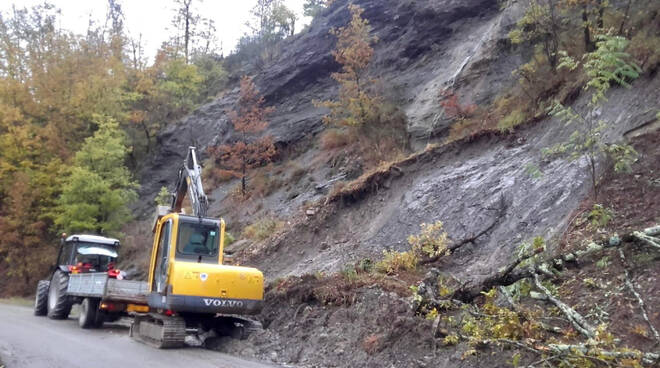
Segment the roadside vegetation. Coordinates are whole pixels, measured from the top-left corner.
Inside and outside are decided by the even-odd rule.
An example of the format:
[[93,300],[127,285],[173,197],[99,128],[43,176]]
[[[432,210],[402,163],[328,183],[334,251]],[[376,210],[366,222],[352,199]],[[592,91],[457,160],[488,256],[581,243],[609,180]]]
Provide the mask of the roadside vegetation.
[[[177,1],[172,17],[172,31],[152,62],[145,57],[143,39],[130,34],[123,24],[124,15],[119,1],[109,0],[105,23],[91,23],[84,35],[75,34],[62,27],[61,16],[56,6],[46,3],[30,8],[16,8],[0,15],[0,179],[0,271],[7,277],[0,285],[0,294],[30,294],[41,273],[33,270],[45,270],[59,234],[63,232],[87,231],[123,238],[126,231],[128,241],[140,238],[135,227],[126,225],[132,218],[128,207],[136,197],[137,183],[133,174],[159,145],[159,133],[201,104],[216,97],[228,86],[235,70],[248,58],[253,45],[259,53],[272,53],[278,41],[295,33],[295,15],[279,1],[259,1],[252,13],[253,34],[242,40],[233,54],[225,58],[216,38],[216,29],[213,21],[194,11],[195,1]],[[167,193],[162,193],[158,203],[167,203]]]

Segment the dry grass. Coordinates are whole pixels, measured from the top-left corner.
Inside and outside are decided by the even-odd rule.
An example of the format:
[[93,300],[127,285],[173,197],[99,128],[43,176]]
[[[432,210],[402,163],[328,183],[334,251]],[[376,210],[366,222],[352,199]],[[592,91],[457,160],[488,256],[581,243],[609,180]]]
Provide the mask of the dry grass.
[[362,271],[359,267],[353,267],[352,277],[346,277],[346,271],[329,274],[318,273],[314,275],[309,274],[298,277],[294,276],[285,279],[277,280],[267,287],[267,293],[271,297],[293,300],[303,300],[309,302],[315,300],[325,305],[350,305],[355,301],[356,291],[361,288],[376,285],[386,292],[392,292],[402,297],[409,297],[412,293],[410,286],[420,281],[422,275],[414,272],[401,272],[394,277],[379,273]]
[[261,241],[266,239],[270,237],[280,229],[281,229],[284,224],[284,222],[278,220],[271,217],[264,217],[245,227],[242,232],[242,236],[246,238],[250,239],[254,241]]
[[352,140],[347,131],[335,128],[331,128],[322,133],[320,140],[320,145],[323,150],[331,150],[343,147],[349,144]]
[[[3,304],[22,306],[33,306],[34,302],[34,300],[33,299],[17,297],[12,297],[10,298],[6,298],[0,299],[0,303]],[[1,361],[0,363],[0,367],[2,367]]]
[[362,197],[364,193],[379,188],[385,180],[394,172],[399,172],[400,170],[395,165],[398,161],[393,162],[382,162],[377,166],[369,170],[356,179],[348,183],[338,182],[332,189],[328,196],[327,202],[333,202],[340,199],[358,199]]
[[383,336],[378,334],[371,334],[363,339],[362,344],[362,348],[367,354],[372,355],[379,351],[382,344]]
[[307,170],[296,163],[292,161],[291,161],[289,165],[291,167],[291,171],[287,179],[289,183],[294,184],[298,183],[307,173]]
[[270,195],[275,191],[283,186],[284,182],[279,178],[275,176],[268,173],[268,169],[264,168],[264,169],[258,171],[254,174],[252,178],[248,178],[248,195],[253,198],[262,198],[266,197]]

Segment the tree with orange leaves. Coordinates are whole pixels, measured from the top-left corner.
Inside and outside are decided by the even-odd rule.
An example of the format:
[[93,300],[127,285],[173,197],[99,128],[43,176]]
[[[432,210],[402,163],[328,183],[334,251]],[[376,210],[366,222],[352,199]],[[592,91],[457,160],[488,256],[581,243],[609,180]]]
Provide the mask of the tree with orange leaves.
[[464,120],[472,116],[476,111],[478,107],[474,104],[461,104],[461,103],[458,97],[453,91],[449,90],[443,90],[440,94],[441,99],[440,104],[443,108],[446,115],[450,118],[456,120]]
[[361,127],[377,119],[381,98],[371,93],[370,89],[374,82],[367,74],[369,65],[374,53],[371,43],[376,41],[375,37],[370,36],[370,26],[368,20],[362,18],[363,9],[353,4],[348,6],[351,13],[351,22],[342,28],[330,30],[337,38],[336,48],[332,53],[336,61],[342,65],[342,70],[331,75],[340,85],[339,98],[334,101],[322,101],[319,105],[330,109],[330,114],[324,118],[324,122],[340,126]]
[[251,78],[244,75],[240,83],[240,96],[235,110],[228,113],[238,138],[233,144],[226,144],[209,148],[209,153],[219,167],[226,170],[234,176],[241,179],[241,192],[245,198],[247,191],[247,171],[257,167],[263,166],[271,162],[276,153],[272,135],[260,135],[268,126],[268,115],[273,112],[275,108],[264,106],[264,98],[260,94]]

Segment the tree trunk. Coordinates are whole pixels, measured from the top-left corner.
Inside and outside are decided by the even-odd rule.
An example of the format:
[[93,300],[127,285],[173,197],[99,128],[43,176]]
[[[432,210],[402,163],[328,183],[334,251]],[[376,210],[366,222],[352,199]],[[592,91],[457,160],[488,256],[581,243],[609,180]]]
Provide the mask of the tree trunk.
[[583,4],[582,17],[583,24],[584,30],[584,38],[585,48],[586,52],[591,52],[595,50],[595,46],[592,41],[591,38],[589,26],[588,15],[588,9],[586,3],[584,6]]
[[145,134],[146,140],[147,140],[146,149],[146,153],[148,153],[150,152],[151,140],[150,134],[147,125],[143,122],[142,121],[141,125]]
[[628,0],[626,7],[625,6],[624,16],[621,22],[621,25],[620,25],[618,34],[621,36],[624,36],[624,27],[627,21],[629,16],[629,12],[632,0]]
[[247,192],[246,187],[246,158],[244,157],[242,165],[242,174],[241,181],[242,193],[243,197],[245,197]]
[[591,176],[592,184],[592,188],[594,196],[594,202],[598,202],[598,188],[596,174],[596,165],[595,158],[593,154],[588,154]]
[[603,29],[604,27],[604,22],[603,22],[605,7],[603,4],[603,0],[598,0],[598,14],[597,25],[598,29]]
[[184,39],[185,47],[184,51],[185,55],[185,61],[187,65],[189,62],[189,44],[190,32],[189,28],[190,18],[190,5],[191,1],[189,1],[185,3],[185,15],[184,13],[185,19],[185,30]]
[[556,17],[555,8],[555,0],[549,0],[549,7],[551,23],[551,45],[549,55],[548,54],[550,64],[553,69],[555,69],[557,65],[559,46],[558,21]]

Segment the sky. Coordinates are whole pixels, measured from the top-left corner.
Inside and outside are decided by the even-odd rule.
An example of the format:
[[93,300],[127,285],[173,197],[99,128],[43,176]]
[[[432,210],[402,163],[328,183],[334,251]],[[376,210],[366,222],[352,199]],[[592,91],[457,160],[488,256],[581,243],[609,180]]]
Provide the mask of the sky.
[[[166,40],[171,33],[168,29],[174,13],[175,4],[173,0],[118,0],[125,15],[125,21],[124,25],[132,38],[137,38],[141,33],[146,55],[151,61],[161,43]],[[244,25],[250,17],[249,12],[257,0],[195,0],[193,4],[197,14],[214,20],[218,32],[217,37],[222,43],[224,55],[228,54],[234,48],[239,38],[249,29]],[[90,17],[96,21],[103,22],[107,11],[107,0],[48,0],[62,11],[61,27],[82,34],[86,31]],[[13,5],[19,8],[32,6],[43,3],[43,0],[0,0],[0,12],[10,11]],[[298,14],[298,20],[296,25],[297,31],[312,19],[303,17],[302,12],[304,0],[283,0],[286,5]]]

